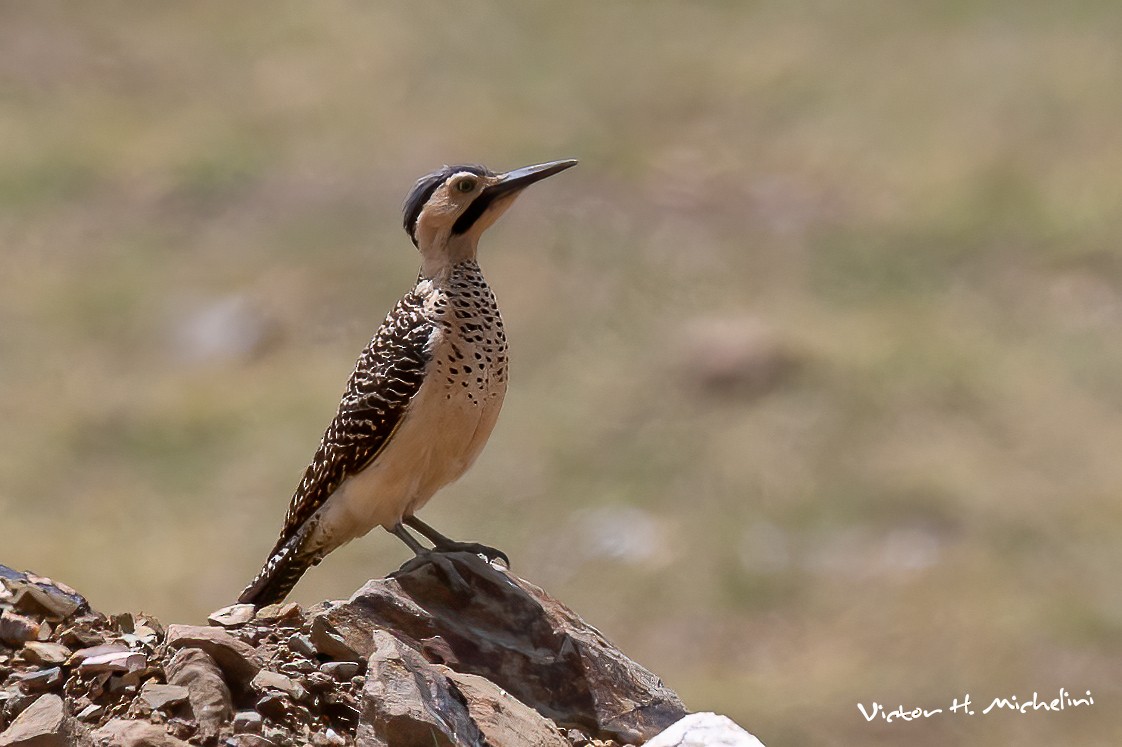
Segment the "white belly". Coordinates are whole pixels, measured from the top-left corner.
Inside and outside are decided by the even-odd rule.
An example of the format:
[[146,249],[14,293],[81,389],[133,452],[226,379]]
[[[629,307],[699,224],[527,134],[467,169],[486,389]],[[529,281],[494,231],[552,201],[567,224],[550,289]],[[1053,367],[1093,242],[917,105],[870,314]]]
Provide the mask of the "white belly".
[[367,468],[344,480],[319,511],[315,529],[310,539],[309,548],[326,553],[380,525],[390,528],[423,506],[437,490],[460,477],[476,459],[494,428],[505,392],[505,386],[471,402],[460,388],[450,386],[441,378],[433,377],[422,385],[399,426],[383,450]]

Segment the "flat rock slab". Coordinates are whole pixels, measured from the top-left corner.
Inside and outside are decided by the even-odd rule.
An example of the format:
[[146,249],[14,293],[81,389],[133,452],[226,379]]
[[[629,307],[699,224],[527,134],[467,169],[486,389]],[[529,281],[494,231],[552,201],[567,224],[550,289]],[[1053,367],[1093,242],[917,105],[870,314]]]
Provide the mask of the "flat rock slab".
[[0,736],[0,747],[66,747],[69,743],[69,718],[66,714],[63,701],[59,696],[52,694],[44,694],[24,710]]

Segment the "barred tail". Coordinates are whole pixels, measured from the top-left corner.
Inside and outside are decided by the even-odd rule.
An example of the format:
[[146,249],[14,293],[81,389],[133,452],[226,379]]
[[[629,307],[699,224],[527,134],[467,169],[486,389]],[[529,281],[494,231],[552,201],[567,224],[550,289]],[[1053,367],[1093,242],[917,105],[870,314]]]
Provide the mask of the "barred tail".
[[281,602],[288,594],[307,570],[319,560],[318,555],[301,552],[305,533],[301,532],[276,548],[252,582],[243,590],[238,598],[238,603],[252,604],[257,607]]

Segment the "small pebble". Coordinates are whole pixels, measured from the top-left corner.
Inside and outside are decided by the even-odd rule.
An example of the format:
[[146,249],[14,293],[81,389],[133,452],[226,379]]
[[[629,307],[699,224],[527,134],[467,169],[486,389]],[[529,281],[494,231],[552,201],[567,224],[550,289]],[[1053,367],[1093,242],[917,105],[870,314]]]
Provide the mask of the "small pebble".
[[327,662],[319,666],[319,671],[332,677],[340,681],[345,681],[354,677],[360,672],[360,666],[358,662],[346,661],[339,661],[337,662]]
[[288,646],[291,650],[310,658],[314,657],[316,653],[309,636],[301,634],[294,634],[287,639]]
[[261,715],[255,711],[247,710],[236,713],[234,719],[234,729],[235,733],[259,733],[262,727],[263,719]]
[[90,704],[81,710],[76,714],[76,718],[80,721],[85,722],[92,722],[97,720],[105,710],[104,706],[96,704]]

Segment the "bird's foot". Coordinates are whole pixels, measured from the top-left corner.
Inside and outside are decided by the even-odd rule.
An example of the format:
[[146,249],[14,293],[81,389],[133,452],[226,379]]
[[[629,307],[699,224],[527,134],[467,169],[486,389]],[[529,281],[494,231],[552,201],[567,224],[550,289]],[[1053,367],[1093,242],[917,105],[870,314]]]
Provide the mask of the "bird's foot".
[[443,577],[450,588],[459,596],[469,596],[472,592],[472,588],[456,568],[452,560],[436,550],[426,550],[418,553],[401,565],[399,569],[388,575],[394,577],[408,574],[429,564]]
[[441,553],[466,552],[482,556],[490,563],[500,560],[508,570],[511,566],[508,556],[502,551],[480,543],[470,542],[450,541],[440,543],[435,546],[434,550]]

